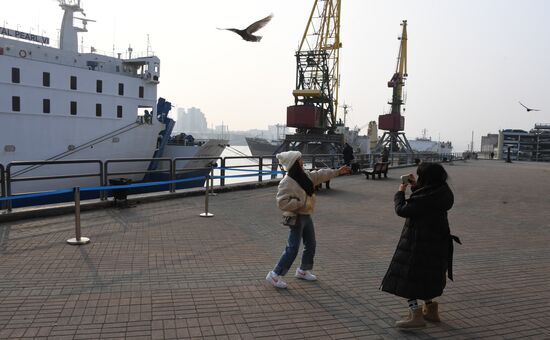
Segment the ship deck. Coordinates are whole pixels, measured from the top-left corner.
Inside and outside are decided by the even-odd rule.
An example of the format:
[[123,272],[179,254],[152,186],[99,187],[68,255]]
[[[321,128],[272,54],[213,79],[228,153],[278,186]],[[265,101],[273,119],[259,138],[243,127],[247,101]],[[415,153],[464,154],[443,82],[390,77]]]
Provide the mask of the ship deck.
[[394,322],[406,313],[406,301],[378,290],[394,250],[404,221],[393,212],[393,195],[399,185],[399,176],[413,169],[391,169],[387,180],[365,180],[364,176],[343,176],[331,181],[331,190],[320,190],[314,217],[318,244],[315,269],[319,282],[303,282],[287,276],[288,290],[278,290],[265,284],[264,279],[280,255],[286,243],[287,231],[279,224],[280,214],[274,202],[276,187],[222,193],[210,200],[211,219],[198,217],[204,210],[204,200],[200,195],[141,204],[133,208],[87,211],[82,213],[82,234],[92,240],[85,246],[69,246],[64,240],[74,237],[74,216],[70,215],[1,223],[0,231],[0,338],[108,338],[157,339],[209,338],[213,339],[292,338],[430,339],[437,338],[550,339],[550,251],[550,181],[550,164],[478,160],[447,165],[456,203],[449,216],[452,231],[461,238],[463,245],[455,247],[454,282],[449,281],[440,302],[443,322],[421,330],[401,332],[392,327]]

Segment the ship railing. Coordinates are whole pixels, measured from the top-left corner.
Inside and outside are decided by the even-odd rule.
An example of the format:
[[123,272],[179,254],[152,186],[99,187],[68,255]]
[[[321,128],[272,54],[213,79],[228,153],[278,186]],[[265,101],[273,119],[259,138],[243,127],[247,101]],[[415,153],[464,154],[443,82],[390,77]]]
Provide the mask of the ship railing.
[[[104,185],[103,178],[103,171],[102,162],[99,160],[58,160],[54,161],[15,161],[11,162],[6,166],[5,173],[5,197],[12,197],[12,184],[16,182],[62,179],[92,177],[97,177],[100,186]],[[74,165],[77,164],[98,164],[98,172],[86,173],[53,175],[43,176],[35,176],[19,177],[12,178],[12,168],[30,166],[70,165]],[[5,207],[8,211],[12,211],[12,201],[7,199]]]

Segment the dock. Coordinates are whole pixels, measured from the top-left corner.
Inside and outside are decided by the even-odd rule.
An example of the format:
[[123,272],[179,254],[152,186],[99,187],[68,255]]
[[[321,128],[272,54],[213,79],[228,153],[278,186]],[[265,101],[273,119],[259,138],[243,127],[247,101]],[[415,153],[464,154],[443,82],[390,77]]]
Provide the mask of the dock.
[[[449,280],[443,296],[439,298],[442,323],[431,323],[424,329],[404,332],[394,328],[394,322],[407,314],[406,300],[380,291],[379,287],[397,244],[404,221],[393,212],[393,196],[399,185],[399,177],[415,168],[390,169],[387,179],[366,180],[364,175],[342,176],[331,181],[331,188],[319,191],[314,215],[317,243],[314,272],[320,280],[307,283],[287,275],[288,290],[279,290],[265,283],[265,275],[275,264],[284,249],[288,232],[280,223],[281,214],[275,203],[276,186],[250,190],[233,190],[210,197],[209,210],[215,217],[205,218],[199,216],[204,210],[204,196],[191,196],[140,204],[130,208],[109,208],[81,212],[82,235],[91,239],[89,244],[78,246],[68,245],[65,240],[74,237],[75,218],[73,214],[0,223],[0,339],[24,338],[79,339],[400,339],[550,339],[550,163],[542,163],[472,160],[446,165],[456,202],[449,214],[450,228],[463,242],[455,247],[454,282]],[[291,272],[299,265],[299,256]]]

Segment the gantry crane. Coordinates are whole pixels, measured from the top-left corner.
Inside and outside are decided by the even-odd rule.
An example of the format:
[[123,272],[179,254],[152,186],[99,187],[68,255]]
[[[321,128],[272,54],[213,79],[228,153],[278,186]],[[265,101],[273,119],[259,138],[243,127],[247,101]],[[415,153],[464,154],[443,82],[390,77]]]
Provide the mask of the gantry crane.
[[400,152],[412,155],[413,151],[404,133],[404,118],[401,114],[401,108],[404,104],[403,89],[407,75],[407,20],[403,20],[401,24],[402,28],[402,34],[400,38],[400,46],[397,60],[396,71],[388,83],[388,87],[393,88],[392,101],[387,103],[391,105],[391,112],[388,114],[379,115],[379,129],[386,130],[381,138],[376,145],[375,152],[381,152],[384,147],[388,148],[388,152]]
[[343,143],[344,138],[343,134],[337,133],[337,121],[339,74],[339,50],[342,46],[340,40],[340,18],[341,0],[315,0],[306,28],[296,53],[296,84],[293,93],[295,103],[287,108],[287,126],[296,128],[296,133],[287,135],[284,141],[277,151],[292,149],[296,149],[306,153],[324,153],[339,152]]

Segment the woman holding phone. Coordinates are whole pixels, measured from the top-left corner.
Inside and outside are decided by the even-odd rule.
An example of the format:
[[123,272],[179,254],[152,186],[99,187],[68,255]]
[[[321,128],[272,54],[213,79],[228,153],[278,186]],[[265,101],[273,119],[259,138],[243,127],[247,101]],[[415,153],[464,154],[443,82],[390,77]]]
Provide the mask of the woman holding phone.
[[[395,210],[397,215],[406,219],[396,250],[381,286],[382,290],[400,297],[407,299],[409,307],[409,315],[406,319],[396,322],[396,327],[405,329],[426,327],[426,320],[436,322],[440,321],[437,302],[432,300],[441,295],[446,285],[446,274],[452,280],[452,264],[453,240],[460,242],[456,237],[451,235],[447,215],[454,202],[454,195],[447,183],[448,174],[440,164],[423,162],[417,168],[418,180],[414,175],[402,176],[402,183],[394,197]],[[412,193],[407,200],[404,193],[410,183]],[[417,299],[425,300],[423,308],[419,307]]]

